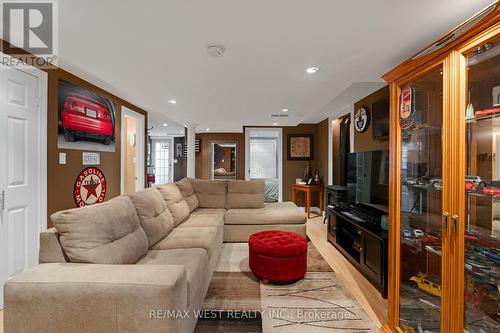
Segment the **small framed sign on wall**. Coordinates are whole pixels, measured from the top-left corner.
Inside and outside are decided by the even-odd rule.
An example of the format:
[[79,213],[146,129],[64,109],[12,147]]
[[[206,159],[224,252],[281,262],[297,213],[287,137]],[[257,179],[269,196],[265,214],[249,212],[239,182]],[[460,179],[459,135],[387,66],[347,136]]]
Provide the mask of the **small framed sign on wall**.
[[287,160],[313,160],[313,135],[308,134],[306,135],[301,135],[289,134],[287,138]]

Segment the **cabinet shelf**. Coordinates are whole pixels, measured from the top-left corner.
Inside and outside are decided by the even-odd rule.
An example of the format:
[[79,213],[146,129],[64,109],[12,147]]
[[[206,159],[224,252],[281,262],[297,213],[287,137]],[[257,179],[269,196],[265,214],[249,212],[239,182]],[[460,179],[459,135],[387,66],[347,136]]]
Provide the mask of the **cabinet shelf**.
[[466,122],[469,123],[473,123],[478,122],[484,120],[489,120],[493,119],[498,118],[500,119],[500,106],[499,108],[499,112],[497,113],[481,116],[475,116],[474,118],[466,119]]

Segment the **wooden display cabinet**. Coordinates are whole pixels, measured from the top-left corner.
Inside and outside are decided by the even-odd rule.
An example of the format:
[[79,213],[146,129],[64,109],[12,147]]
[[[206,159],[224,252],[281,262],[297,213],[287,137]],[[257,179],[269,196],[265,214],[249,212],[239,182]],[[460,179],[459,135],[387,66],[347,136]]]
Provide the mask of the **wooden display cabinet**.
[[384,79],[390,84],[391,98],[390,130],[389,257],[388,321],[381,329],[386,332],[500,333],[500,10],[497,2],[461,25],[430,46],[385,75]]

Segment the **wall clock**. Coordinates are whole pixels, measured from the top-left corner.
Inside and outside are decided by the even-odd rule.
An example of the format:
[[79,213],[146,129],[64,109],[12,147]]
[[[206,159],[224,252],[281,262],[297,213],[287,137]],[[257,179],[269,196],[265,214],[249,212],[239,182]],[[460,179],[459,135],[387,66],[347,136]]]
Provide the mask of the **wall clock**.
[[356,110],[354,117],[354,126],[357,132],[363,133],[364,132],[368,129],[370,122],[370,112],[368,108],[369,107],[364,106]]

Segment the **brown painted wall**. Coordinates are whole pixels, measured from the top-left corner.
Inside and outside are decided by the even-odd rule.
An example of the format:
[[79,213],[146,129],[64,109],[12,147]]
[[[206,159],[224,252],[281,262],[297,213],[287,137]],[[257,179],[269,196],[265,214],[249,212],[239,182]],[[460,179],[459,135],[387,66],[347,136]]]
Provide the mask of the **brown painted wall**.
[[245,179],[245,137],[244,133],[201,133],[196,135],[196,139],[200,139],[200,152],[196,153],[195,168],[195,174],[196,178],[205,179],[209,179],[210,167],[211,160],[210,157],[210,148],[209,144],[210,140],[229,140],[238,142],[237,161],[237,179]]
[[[328,163],[328,153],[327,149],[328,143],[328,120],[327,119],[317,124],[300,124],[294,127],[283,127],[283,201],[291,201],[291,188],[295,181],[296,178],[301,178],[303,174],[307,161],[287,161],[287,139],[290,134],[313,134],[313,149],[314,153],[313,160],[309,161],[313,175],[317,168],[324,183],[327,183]],[[302,193],[297,196],[297,204],[303,205]],[[312,205],[315,206],[318,204],[318,199],[316,194],[312,200]]]
[[[49,218],[52,213],[62,210],[75,207],[73,196],[73,189],[76,178],[83,168],[82,161],[82,150],[74,150],[58,149],[58,84],[59,78],[97,93],[115,102],[116,113],[115,136],[115,144],[116,148],[114,153],[106,152],[100,152],[101,163],[99,167],[106,178],[107,186],[106,201],[121,194],[120,193],[121,131],[121,107],[124,106],[145,116],[145,124],[147,124],[147,112],[68,72],[54,66],[46,66],[43,70],[48,73],[48,102],[47,109],[48,113],[47,126],[47,211]],[[59,152],[66,152],[66,165],[59,165]],[[7,43],[0,39],[3,51],[7,49]],[[53,227],[48,217],[48,228]],[[27,53],[19,49],[19,53]],[[37,57],[27,54],[31,58]],[[146,142],[146,133],[143,134]],[[37,60],[31,62],[36,64]]]
[[[48,188],[47,209],[49,217],[52,213],[62,210],[75,207],[73,196],[73,187],[78,174],[85,168],[82,164],[82,150],[74,150],[58,149],[58,81],[61,79],[77,85],[81,87],[95,92],[115,102],[116,113],[115,136],[115,143],[116,147],[115,152],[100,152],[101,158],[101,165],[99,166],[106,178],[107,187],[106,200],[120,195],[121,131],[121,107],[124,106],[145,116],[147,121],[147,112],[138,108],[131,104],[61,69],[47,69],[48,77],[48,166],[47,164],[48,173],[47,184]],[[66,152],[67,165],[59,165],[58,160],[58,156],[59,152]],[[48,223],[48,227],[52,226],[49,218]],[[142,134],[146,137],[146,132]]]
[[[372,136],[373,134],[373,123],[371,122],[366,132],[360,133],[354,130],[354,151],[359,152],[379,150],[384,150],[389,149],[389,140],[374,140]],[[356,110],[363,106],[367,106],[372,113],[372,104],[377,101],[385,97],[389,97],[389,89],[387,85],[377,91],[355,103],[354,106],[354,110]]]

